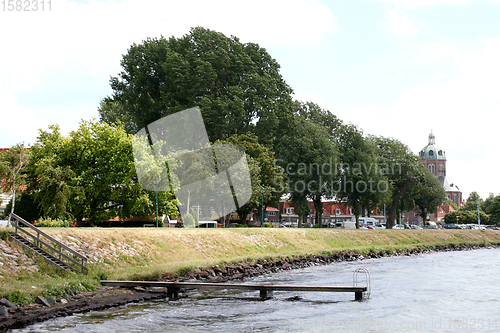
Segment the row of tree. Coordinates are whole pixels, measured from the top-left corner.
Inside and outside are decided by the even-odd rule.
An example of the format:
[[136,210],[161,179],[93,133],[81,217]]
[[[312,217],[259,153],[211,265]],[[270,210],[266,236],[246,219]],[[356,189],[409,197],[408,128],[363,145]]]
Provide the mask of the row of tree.
[[286,173],[287,187],[282,186],[280,172],[272,178],[267,167],[259,173],[257,178],[252,176],[252,200],[244,207],[246,211],[258,207],[261,189],[265,191],[264,204],[276,206],[280,194],[288,193],[298,212],[304,217],[310,212],[306,200],[312,200],[317,208],[316,222],[320,219],[322,198],[346,201],[352,205],[356,216],[384,204],[389,207],[389,227],[399,211],[418,208],[424,217],[442,203],[445,194],[437,179],[420,164],[417,157],[400,141],[388,138],[366,136],[354,125],[344,123],[330,112],[313,103],[293,101],[291,88],[286,84],[279,71],[280,66],[263,48],[253,43],[242,43],[235,37],[229,38],[220,33],[199,27],[182,37],[150,39],[132,46],[121,62],[123,70],[118,76],[111,79],[113,94],[102,101],[99,111],[103,121],[116,124],[123,121],[127,132],[132,133],[163,117],[194,106],[200,106],[210,141],[231,139],[233,143],[243,144],[239,138],[247,139],[250,132],[259,140],[252,144],[261,145],[274,154],[278,165]]
[[[323,198],[350,203],[357,218],[384,204],[389,208],[388,228],[392,225],[399,211],[417,209],[425,216],[443,202],[445,194],[437,179],[424,168],[407,146],[395,139],[366,135],[353,124],[346,124],[330,112],[313,103],[296,101],[292,97],[293,91],[281,77],[279,64],[259,44],[242,43],[235,37],[227,37],[220,33],[199,27],[180,38],[152,38],[131,46],[121,61],[122,71],[110,80],[113,94],[103,99],[99,108],[101,122],[83,122],[78,130],[64,138],[56,126],[41,132],[36,143],[32,146],[30,160],[24,174],[29,185],[27,192],[41,216],[64,218],[71,216],[80,221],[85,217],[92,225],[113,217],[141,216],[153,214],[153,193],[140,189],[136,177],[131,146],[131,135],[158,119],[195,106],[200,107],[210,142],[237,144],[245,149],[252,181],[252,196],[248,203],[238,209],[238,215],[243,218],[253,209],[259,208],[263,197],[264,205],[276,207],[281,196],[287,193],[297,212],[304,218],[309,214],[308,199],[313,201],[317,211],[316,222],[320,222]],[[160,193],[160,214],[176,214],[177,205],[172,190]]]
[[466,204],[459,208],[455,205],[453,205],[456,210],[445,215],[444,221],[448,224],[453,224],[457,223],[462,224],[476,224],[480,221],[481,224],[491,224],[491,225],[500,223],[500,195],[494,196],[492,195],[484,200],[479,196],[477,192],[472,192],[467,199]]

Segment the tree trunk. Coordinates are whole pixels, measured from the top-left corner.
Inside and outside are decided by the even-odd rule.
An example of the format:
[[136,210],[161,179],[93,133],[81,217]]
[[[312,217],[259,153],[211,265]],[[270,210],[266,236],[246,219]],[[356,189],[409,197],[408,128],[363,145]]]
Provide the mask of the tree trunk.
[[15,186],[12,195],[12,200],[11,211],[8,217],[8,220],[7,225],[10,226],[11,226],[10,222],[11,220],[11,216],[14,212],[15,203],[16,197],[16,193]]
[[319,224],[320,228],[321,227],[323,211],[323,206],[321,200],[321,196],[318,197],[314,201],[314,206],[316,211],[315,218],[315,224]]
[[356,225],[356,229],[359,229],[360,227],[359,221],[360,211],[360,205],[359,203],[355,203],[353,206],[353,212],[355,216]]
[[388,219],[386,224],[386,228],[391,230],[394,225],[394,221],[396,217],[397,211],[397,207],[400,201],[404,195],[414,177],[410,176],[411,177],[408,177],[402,189],[398,194],[399,195],[395,196],[389,208],[389,212]]
[[249,209],[241,209],[241,208],[236,210],[237,213],[239,218],[239,223],[242,224],[246,224],[246,218],[248,215],[250,211]]
[[301,224],[304,223],[302,224],[307,225],[307,216],[309,215],[305,214],[302,216],[302,220],[301,222],[299,218],[299,223],[302,223],[297,227],[299,227],[299,228],[303,226]]

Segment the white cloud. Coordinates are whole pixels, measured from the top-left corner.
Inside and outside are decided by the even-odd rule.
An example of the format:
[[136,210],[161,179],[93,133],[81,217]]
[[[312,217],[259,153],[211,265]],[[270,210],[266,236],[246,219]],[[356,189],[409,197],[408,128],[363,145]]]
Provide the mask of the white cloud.
[[[0,99],[2,114],[1,121],[3,126],[0,132],[0,139],[1,147],[10,147],[17,143],[23,142],[26,144],[30,144],[35,141],[37,134],[36,130],[43,125],[37,120],[35,113],[24,108],[19,107],[16,100],[10,93],[0,92]],[[11,144],[5,146],[4,142],[10,142]]]
[[414,23],[410,19],[408,15],[401,10],[399,6],[395,9],[385,8],[385,21],[382,25],[389,31],[394,33],[394,34],[403,36],[410,35],[418,34],[418,30],[414,27]]
[[[242,42],[255,42],[265,47],[275,44],[285,44],[297,46],[314,46],[321,41],[323,34],[337,31],[336,20],[326,5],[308,0],[290,0],[239,2],[228,0],[209,1],[201,0],[176,1],[128,0],[106,2],[93,0],[87,3],[79,4],[66,0],[52,0],[51,10],[32,12],[2,12],[0,23],[0,44],[2,48],[0,55],[0,91],[2,95],[0,102],[1,114],[9,113],[6,127],[13,128],[23,123],[23,138],[41,126],[44,110],[40,109],[27,110],[19,107],[18,93],[31,91],[35,88],[47,84],[48,76],[64,75],[75,79],[91,76],[107,82],[111,75],[116,75],[120,70],[120,60],[132,43],[140,43],[148,37],[171,36],[179,37],[188,33],[191,27],[201,26],[240,38]],[[67,110],[51,122],[71,122],[77,110]],[[19,136],[1,135],[1,145],[8,146],[19,141]],[[95,113],[96,105],[93,111],[85,110],[84,114]],[[14,111],[20,116],[12,115]]]
[[[500,39],[486,39],[482,50],[471,56],[456,57],[456,73],[448,80],[443,79],[438,71],[431,82],[404,92],[394,107],[394,112],[411,117],[413,127],[420,130],[434,128],[435,132],[439,132],[439,139],[435,141],[446,150],[449,161],[448,174],[455,176],[456,182],[463,184],[461,188],[466,192],[478,190],[481,196],[485,196],[490,192],[500,192],[500,181],[493,178],[494,170],[500,163],[500,157],[499,150],[496,146],[498,129],[500,104],[500,65],[498,61],[500,57]],[[411,146],[416,147],[416,143]]]
[[411,55],[414,59],[413,64],[424,65],[434,64],[440,62],[453,62],[456,56],[462,54],[466,54],[470,51],[470,46],[460,46],[452,44],[436,43],[431,43],[424,46],[412,53]]

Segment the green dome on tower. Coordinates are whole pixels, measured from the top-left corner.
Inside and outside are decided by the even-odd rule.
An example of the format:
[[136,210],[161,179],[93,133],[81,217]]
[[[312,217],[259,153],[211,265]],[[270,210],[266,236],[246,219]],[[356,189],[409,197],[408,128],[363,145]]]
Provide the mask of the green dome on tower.
[[431,130],[431,132],[429,136],[429,143],[420,151],[419,155],[421,160],[442,160],[446,161],[446,158],[445,151],[435,144],[435,137]]

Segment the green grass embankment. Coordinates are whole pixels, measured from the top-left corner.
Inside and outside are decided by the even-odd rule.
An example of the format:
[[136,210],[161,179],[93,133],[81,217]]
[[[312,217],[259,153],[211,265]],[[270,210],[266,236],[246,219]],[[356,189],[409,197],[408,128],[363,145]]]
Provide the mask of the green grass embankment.
[[352,251],[362,254],[370,252],[384,252],[388,253],[405,252],[414,249],[431,249],[437,246],[464,245],[474,246],[500,245],[500,231],[462,230],[349,230],[327,229],[272,229],[268,228],[200,229],[167,229],[139,228],[135,229],[73,228],[42,228],[51,235],[88,252],[89,260],[89,272],[87,276],[59,272],[39,262],[41,269],[37,272],[0,272],[4,277],[0,291],[0,297],[7,296],[12,299],[12,293],[23,293],[15,297],[29,299],[40,295],[62,297],[69,287],[81,290],[90,289],[99,284],[99,279],[140,280],[157,280],[166,275],[183,274],[196,268],[205,268],[245,261],[255,261],[261,259],[277,259],[294,256],[331,255],[337,252]]

